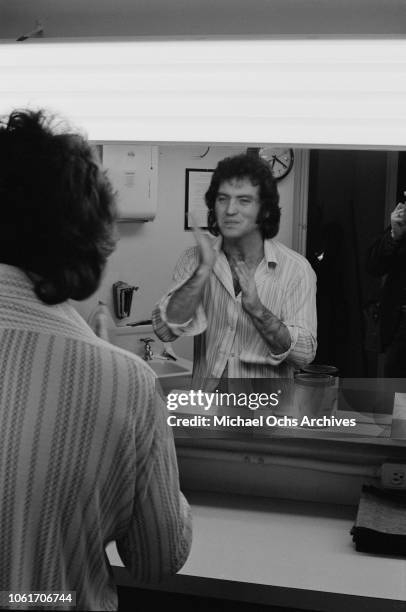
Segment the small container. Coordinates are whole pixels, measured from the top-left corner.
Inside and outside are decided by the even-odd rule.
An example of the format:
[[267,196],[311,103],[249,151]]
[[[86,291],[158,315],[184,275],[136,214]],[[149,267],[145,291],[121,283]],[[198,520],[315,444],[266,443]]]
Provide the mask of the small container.
[[323,364],[313,364],[315,363],[302,367],[301,372],[312,374],[326,374],[330,375],[334,377],[335,399],[335,403],[334,412],[336,412],[338,404],[339,384],[339,371],[337,367],[331,365]]
[[99,301],[93,316],[93,322],[94,330],[97,336],[105,341],[109,342],[108,324],[109,314],[107,306],[103,301]]
[[334,377],[330,374],[316,373],[297,373],[294,378],[294,396],[295,412],[299,418],[308,417],[309,419],[314,418],[319,418],[325,416],[332,416],[337,408],[337,396]]

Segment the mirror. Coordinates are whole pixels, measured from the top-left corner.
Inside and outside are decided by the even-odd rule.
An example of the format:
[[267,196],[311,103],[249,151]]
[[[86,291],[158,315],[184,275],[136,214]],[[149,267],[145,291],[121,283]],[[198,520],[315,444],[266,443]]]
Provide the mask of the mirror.
[[[377,305],[380,299],[382,279],[372,277],[366,270],[367,251],[388,223],[390,214],[406,187],[406,153],[380,150],[316,149],[308,151],[296,149],[293,170],[278,184],[282,213],[280,231],[276,239],[307,256],[317,275],[318,349],[315,362],[335,366],[344,382],[341,393],[341,409],[368,414],[375,425],[378,414],[386,429],[380,436],[390,440],[395,391],[402,392],[402,381],[395,387],[382,382],[383,356],[378,342],[379,324]],[[96,296],[78,307],[85,315],[99,298],[110,301],[111,286],[118,278],[141,287],[134,297],[131,321],[149,320],[153,307],[170,286],[176,261],[184,249],[195,244],[192,233],[184,229],[186,169],[194,169],[202,171],[213,170],[220,159],[247,151],[247,145],[166,145],[159,145],[157,186],[158,208],[155,220],[149,223],[120,223],[120,242],[109,262],[102,286]],[[181,338],[173,346],[179,358],[193,359],[192,338]]]

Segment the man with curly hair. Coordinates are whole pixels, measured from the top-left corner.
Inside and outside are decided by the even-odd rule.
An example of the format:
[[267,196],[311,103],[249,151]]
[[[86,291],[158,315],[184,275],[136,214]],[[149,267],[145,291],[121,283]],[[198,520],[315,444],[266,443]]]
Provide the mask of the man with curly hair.
[[[68,301],[85,299],[98,288],[108,255],[115,247],[115,204],[111,186],[88,142],[82,136],[53,125],[43,112],[15,111],[0,126],[0,514],[0,592],[75,592],[77,601],[54,600],[54,609],[117,610],[117,595],[105,547],[114,540],[123,562],[138,582],[153,582],[178,570],[186,560],[191,542],[190,509],[180,490],[172,433],[166,422],[166,409],[156,388],[155,375],[143,360],[98,338]],[[33,602],[18,600],[18,609],[32,608]],[[1,608],[8,608],[9,599],[2,597]]]
[[280,214],[279,199],[276,183],[268,164],[259,158],[248,154],[242,154],[219,161],[205,197],[208,213],[208,227],[214,241],[195,227],[196,247],[189,248],[181,257],[174,272],[174,285],[154,309],[153,318],[155,333],[164,341],[172,341],[182,335],[195,335],[193,385],[204,386],[209,379],[225,381],[229,378],[292,378],[294,370],[313,361],[316,349],[316,282],[314,272],[305,258],[275,239],[279,229]]

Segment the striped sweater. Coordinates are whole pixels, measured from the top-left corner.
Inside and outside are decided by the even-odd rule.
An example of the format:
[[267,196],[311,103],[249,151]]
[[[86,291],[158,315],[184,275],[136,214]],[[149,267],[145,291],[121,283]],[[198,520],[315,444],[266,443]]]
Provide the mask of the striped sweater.
[[141,359],[99,339],[69,303],[49,307],[38,300],[26,275],[12,266],[0,265],[0,508],[0,591],[76,591],[76,608],[82,610],[116,610],[117,596],[105,548],[114,539],[123,562],[137,582],[155,581],[178,570],[186,560],[191,542],[190,508],[179,490],[177,465],[172,434],[167,425],[164,404],[155,385],[155,374]]

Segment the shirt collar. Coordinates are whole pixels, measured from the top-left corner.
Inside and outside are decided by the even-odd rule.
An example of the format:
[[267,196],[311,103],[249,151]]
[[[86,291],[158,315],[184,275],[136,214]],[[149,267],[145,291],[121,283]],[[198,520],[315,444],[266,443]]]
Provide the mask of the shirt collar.
[[41,302],[34,292],[32,282],[24,271],[17,267],[7,264],[0,263],[0,296],[9,298],[10,299],[19,299],[27,301]]
[[47,329],[49,332],[71,334],[75,336],[92,338],[96,337],[94,333],[69,301],[54,305],[45,304],[35,294],[32,281],[23,270],[17,267],[0,263],[0,327],[2,323],[2,317],[5,316],[8,324],[12,326],[35,329],[37,320],[39,326],[43,329]]
[[223,239],[221,235],[220,235],[212,239],[212,248],[218,253],[221,251]]
[[[272,239],[265,239],[264,242],[264,257],[268,268],[278,264],[277,249],[275,244]],[[212,246],[215,251],[219,253],[221,250],[223,241],[223,237],[220,235],[214,239]]]
[[275,265],[279,263],[277,255],[277,251],[276,246],[273,240],[271,239],[266,239],[264,242],[264,252],[265,260],[267,264],[268,267]]

